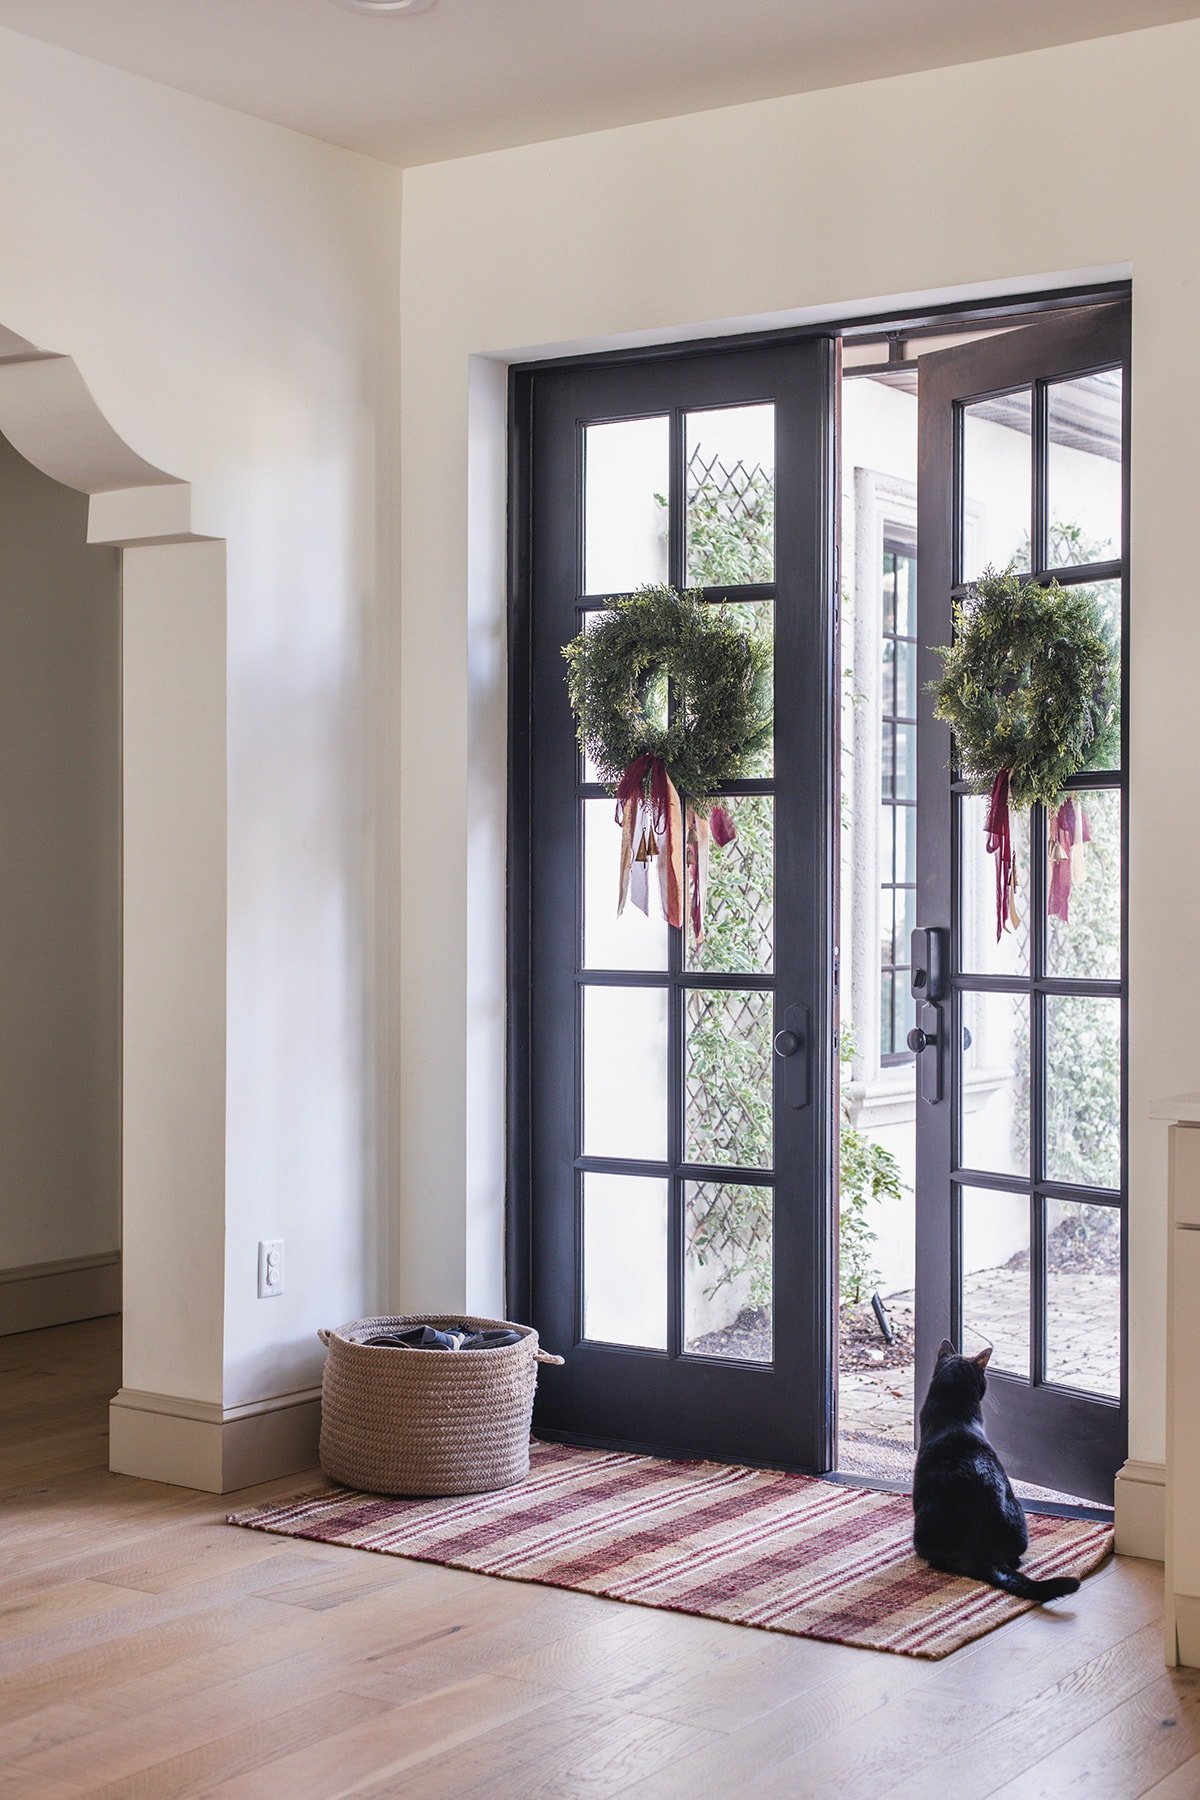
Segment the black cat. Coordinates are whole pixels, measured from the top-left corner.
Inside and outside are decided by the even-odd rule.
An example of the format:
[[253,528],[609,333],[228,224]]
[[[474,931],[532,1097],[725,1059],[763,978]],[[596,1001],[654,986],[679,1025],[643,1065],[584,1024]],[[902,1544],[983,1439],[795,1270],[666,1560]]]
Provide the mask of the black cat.
[[943,1341],[920,1417],[921,1435],[914,1476],[914,1548],[935,1569],[980,1580],[1024,1599],[1043,1602],[1074,1593],[1081,1583],[1072,1576],[1033,1581],[1017,1567],[1028,1543],[1026,1519],[998,1457],[984,1433],[980,1403],[987,1386],[985,1372],[991,1348],[972,1358],[959,1355],[948,1341]]

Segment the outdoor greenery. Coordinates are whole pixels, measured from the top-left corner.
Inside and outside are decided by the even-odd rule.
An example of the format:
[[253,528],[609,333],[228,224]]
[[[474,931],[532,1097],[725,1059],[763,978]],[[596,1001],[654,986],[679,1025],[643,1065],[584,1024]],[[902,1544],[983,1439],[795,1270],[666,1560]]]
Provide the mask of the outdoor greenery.
[[[734,586],[771,581],[774,573],[775,488],[772,477],[758,467],[748,471],[740,461],[728,472],[717,461],[705,466],[693,460],[688,482],[688,582],[708,586]],[[659,504],[666,508],[666,496],[656,495]]]
[[[839,1137],[840,1169],[839,1296],[842,1305],[859,1305],[869,1298],[880,1278],[872,1260],[877,1234],[869,1221],[873,1204],[881,1200],[901,1201],[905,1188],[895,1155],[852,1126],[844,1102]],[[843,1069],[848,1069],[855,1055],[853,1028],[848,1022],[842,1028],[840,1052]]]
[[[1046,1134],[1048,1170],[1055,1180],[1086,1185],[1115,1185],[1119,1182],[1121,1048],[1117,1005],[1109,1000],[1076,997],[1050,1002]],[[1072,890],[1069,923],[1052,918],[1047,921],[1049,967],[1087,976],[1116,976],[1120,970],[1120,810],[1118,796],[1100,792],[1079,795],[1091,828],[1091,840],[1086,849],[1087,885]],[[1022,1013],[1014,1047],[1018,1075],[1014,1097],[1014,1140],[1022,1160],[1029,1152],[1029,1039],[1027,1014]],[[1106,1232],[1116,1229],[1117,1216],[1107,1209],[1088,1209],[1088,1229]]]
[[[1086,1185],[1115,1185],[1119,1181],[1121,1045],[1115,1005],[1075,998],[1052,1014],[1048,1061],[1046,1136],[1049,1170],[1055,1180]],[[1091,832],[1085,854],[1087,884],[1072,891],[1069,920],[1047,919],[1047,968],[1052,973],[1086,977],[1119,977],[1121,964],[1121,812],[1119,794],[1111,791],[1079,794]],[[1120,1217],[1116,1209],[1083,1205],[1062,1210],[1047,1247],[1052,1264],[1066,1254],[1089,1256],[1103,1264],[1119,1254]],[[1113,711],[1109,730],[1089,752],[1089,768],[1109,768],[1119,762],[1120,622],[1115,603],[1120,588],[1114,582],[1111,602],[1103,588],[1089,587],[1074,590],[1088,598],[1100,613],[1111,649]],[[1076,522],[1052,520],[1048,555],[1055,566],[1079,566],[1105,559],[1110,547],[1090,540]],[[1029,1035],[1027,1014],[1023,1014],[1015,1039],[1014,1143],[1021,1161],[1029,1157]],[[1037,834],[1045,831],[1049,817],[1043,811],[1034,815]],[[1031,546],[1026,537],[1022,560],[1028,566]]]
[[[688,1116],[699,1122],[704,1143],[720,1142],[722,1160],[751,1163],[771,1148],[771,1049],[751,1008],[736,1006],[754,995],[721,995],[724,1005],[700,1007],[688,1033]],[[735,843],[711,854],[705,943],[690,951],[691,967],[718,972],[759,972],[770,966],[773,916],[774,807],[768,796],[745,796],[729,804],[739,832]],[[691,1253],[706,1274],[709,1297],[747,1276],[747,1306],[759,1312],[769,1307],[771,1295],[773,1190],[764,1186],[699,1184],[691,1190],[688,1225]],[[774,497],[771,481],[757,469],[735,484],[733,505],[710,471],[693,489],[689,524],[689,576],[717,586],[769,578],[772,569]],[[876,1235],[869,1218],[875,1202],[901,1199],[903,1186],[896,1157],[855,1129],[844,1112],[840,1122],[841,1194],[839,1284],[842,1304],[860,1304],[879,1280],[872,1261]],[[769,649],[770,606],[744,604],[727,609],[747,629],[755,629]],[[841,1059],[847,1066],[854,1054],[851,1028],[842,1028]]]

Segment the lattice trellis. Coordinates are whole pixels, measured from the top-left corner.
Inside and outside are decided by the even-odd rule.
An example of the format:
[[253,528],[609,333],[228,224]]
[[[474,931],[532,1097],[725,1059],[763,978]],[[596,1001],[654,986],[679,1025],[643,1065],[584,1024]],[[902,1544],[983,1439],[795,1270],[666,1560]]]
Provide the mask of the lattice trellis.
[[710,1298],[744,1273],[750,1274],[750,1304],[760,1307],[769,1304],[771,1289],[773,1206],[772,1189],[741,1184],[688,1183],[685,1226],[688,1253],[702,1272],[705,1295]]
[[723,802],[736,821],[738,836],[732,844],[711,851],[704,943],[688,948],[689,967],[702,971],[736,973],[769,973],[773,965],[774,885],[774,802],[770,795],[745,795]]
[[688,542],[688,581],[695,584],[728,586],[771,581],[774,571],[774,479],[760,464],[747,465],[741,458],[727,466],[719,452],[707,456],[699,443],[690,455],[687,470]]
[[748,1168],[770,1168],[772,1159],[772,1091],[771,1036],[773,996],[767,991],[692,990],[688,993],[685,1077],[685,1155],[692,1162],[727,1164]]

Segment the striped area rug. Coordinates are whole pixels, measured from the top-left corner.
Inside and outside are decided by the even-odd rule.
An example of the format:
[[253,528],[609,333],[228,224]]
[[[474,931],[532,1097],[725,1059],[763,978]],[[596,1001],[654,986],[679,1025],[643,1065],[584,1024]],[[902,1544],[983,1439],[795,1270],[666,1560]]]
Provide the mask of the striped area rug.
[[[330,1488],[229,1515],[231,1524],[585,1592],[800,1636],[932,1659],[940,1658],[1029,1609],[1029,1604],[977,1583],[933,1572],[912,1553],[909,1497],[863,1490],[805,1476],[708,1463],[672,1461],[534,1442],[529,1479],[512,1489],[460,1499],[401,1500]],[[1029,1514],[1030,1549],[1023,1566],[1033,1577],[1093,1572],[1112,1550],[1112,1530],[1102,1522]]]

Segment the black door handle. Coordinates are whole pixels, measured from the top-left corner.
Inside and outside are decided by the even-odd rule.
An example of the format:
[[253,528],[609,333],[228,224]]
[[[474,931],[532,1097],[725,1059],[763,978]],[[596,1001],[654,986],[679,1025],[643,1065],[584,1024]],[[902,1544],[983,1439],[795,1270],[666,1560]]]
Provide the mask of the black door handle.
[[786,1008],[783,1017],[783,1028],[775,1035],[773,1047],[780,1064],[777,1092],[780,1103],[797,1110],[809,1104],[809,1048],[810,1034],[808,1008],[793,1005]]
[[942,1098],[942,1054],[941,1007],[927,1002],[919,1008],[920,1022],[907,1033],[906,1043],[919,1059],[919,1083],[922,1099],[929,1104],[938,1104]]

